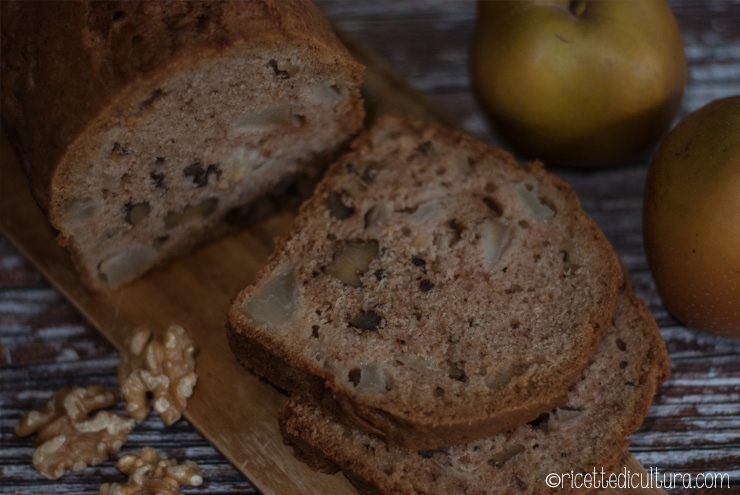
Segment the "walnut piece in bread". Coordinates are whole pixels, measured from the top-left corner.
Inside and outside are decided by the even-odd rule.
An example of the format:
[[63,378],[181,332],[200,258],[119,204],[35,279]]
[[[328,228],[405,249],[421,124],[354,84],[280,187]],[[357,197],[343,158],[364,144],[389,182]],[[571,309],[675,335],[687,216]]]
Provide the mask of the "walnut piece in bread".
[[259,209],[262,202],[299,178],[311,183],[327,162],[362,125],[364,112],[360,89],[363,70],[336,37],[329,23],[309,0],[253,0],[241,2],[189,1],[159,2],[103,2],[79,0],[69,2],[2,1],[2,91],[0,98],[3,127],[29,174],[32,192],[86,283],[94,291],[114,289],[133,280],[160,263],[225,230],[229,215],[246,207]]
[[20,436],[27,436],[36,433],[36,448],[32,460],[37,471],[49,479],[58,479],[66,470],[79,471],[90,465],[94,466],[105,462],[111,454],[118,452],[135,426],[135,421],[103,409],[111,407],[117,402],[117,392],[99,385],[91,385],[84,388],[80,387],[60,389],[42,409],[30,411],[22,417],[15,429],[15,433]]
[[179,420],[187,405],[187,400],[192,396],[197,380],[195,354],[196,350],[191,338],[186,330],[178,325],[172,324],[163,335],[155,335],[148,327],[139,327],[133,331],[122,353],[118,371],[118,379],[122,394],[126,402],[126,410],[136,421],[143,421],[150,412],[148,394],[151,394],[153,407],[165,424],[169,425]]
[[336,162],[301,209],[290,232],[280,242],[255,282],[237,296],[229,312],[229,339],[238,361],[288,392],[313,397],[340,418],[396,444],[415,449],[431,449],[485,437],[529,421],[563,403],[611,321],[623,276],[617,257],[601,231],[581,208],[574,190],[536,163],[520,164],[503,150],[493,149],[467,135],[395,115],[387,115],[353,143],[353,149]]
[[115,483],[102,485],[99,492],[100,495],[180,495],[180,485],[199,486],[203,483],[202,473],[197,464],[191,461],[186,461],[179,463],[175,460],[162,457],[152,447],[145,447],[137,454],[129,454],[122,457],[116,465],[119,470],[129,476],[129,481],[123,485]]
[[384,495],[414,495],[421,493],[432,495],[488,495],[494,485],[496,495],[520,495],[580,493],[568,482],[548,486],[548,474],[599,472],[603,468],[607,474],[616,470],[629,441],[628,436],[640,425],[647,413],[657,387],[669,375],[669,359],[663,340],[648,308],[626,289],[620,298],[613,325],[599,345],[590,364],[583,372],[569,393],[567,402],[533,421],[508,432],[462,445],[422,451],[409,450],[383,443],[380,439],[333,420],[319,405],[299,397],[291,399],[281,413],[280,421],[284,439],[293,445],[297,455],[316,469],[331,473],[341,468],[363,494]]

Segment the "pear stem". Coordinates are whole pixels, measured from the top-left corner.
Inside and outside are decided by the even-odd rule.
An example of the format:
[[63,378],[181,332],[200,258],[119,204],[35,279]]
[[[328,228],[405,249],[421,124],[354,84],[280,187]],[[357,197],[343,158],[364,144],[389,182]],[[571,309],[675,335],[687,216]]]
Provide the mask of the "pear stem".
[[586,12],[587,2],[584,0],[571,0],[569,3],[569,10],[574,16],[578,17],[582,17]]

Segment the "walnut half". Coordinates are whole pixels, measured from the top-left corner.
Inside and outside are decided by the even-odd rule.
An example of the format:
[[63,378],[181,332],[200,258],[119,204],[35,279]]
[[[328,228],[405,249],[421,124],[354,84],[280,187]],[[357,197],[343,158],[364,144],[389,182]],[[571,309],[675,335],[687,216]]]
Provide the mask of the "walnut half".
[[185,461],[179,465],[174,459],[161,458],[153,448],[144,447],[139,454],[129,454],[124,456],[118,461],[117,466],[120,471],[129,476],[128,482],[124,485],[116,484],[102,484],[98,495],[177,495],[181,493],[179,487],[181,485],[200,486],[203,481],[202,473],[199,467],[193,461]]
[[118,369],[118,379],[126,405],[127,412],[137,421],[143,421],[150,412],[150,407],[147,394],[151,393],[153,397],[153,407],[167,426],[179,420],[186,407],[187,400],[191,397],[197,381],[195,370],[195,348],[189,335],[181,326],[171,325],[164,335],[155,336],[147,327],[138,327],[134,332],[121,355],[121,362]]
[[15,433],[20,436],[27,436],[37,432],[36,443],[37,447],[32,458],[33,464],[37,471],[49,479],[58,479],[66,470],[79,471],[90,465],[98,465],[106,461],[110,455],[118,452],[135,425],[134,421],[108,411],[100,411],[91,418],[91,413],[97,410],[113,406],[117,400],[117,392],[99,385],[91,385],[85,388],[79,387],[72,388],[66,387],[58,391],[43,409],[30,411],[23,416],[15,428]]

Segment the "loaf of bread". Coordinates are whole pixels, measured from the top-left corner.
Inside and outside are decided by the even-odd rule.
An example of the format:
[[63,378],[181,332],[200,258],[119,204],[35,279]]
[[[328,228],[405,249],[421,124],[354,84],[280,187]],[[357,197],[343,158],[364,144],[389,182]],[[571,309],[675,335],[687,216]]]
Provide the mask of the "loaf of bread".
[[363,70],[338,40],[328,22],[309,0],[254,0],[234,2],[160,1],[76,1],[60,2],[2,2],[2,124],[29,173],[33,194],[66,247],[86,283],[96,291],[118,287],[221,230],[228,214],[258,204],[264,196],[301,176],[313,177],[362,126],[364,111],[360,92]]
[[529,421],[565,402],[568,390],[587,363],[611,321],[623,275],[616,256],[602,232],[580,207],[575,191],[535,163],[520,165],[506,152],[491,148],[467,135],[389,114],[353,143],[353,150],[333,164],[311,198],[302,205],[291,231],[282,240],[254,283],[237,296],[229,312],[229,341],[239,361],[289,393],[310,396],[342,420],[383,437],[385,441],[414,449],[429,449],[479,439]]
[[291,399],[281,413],[280,421],[284,439],[293,445],[297,455],[316,469],[331,473],[340,468],[363,494],[384,495],[428,495],[547,494],[583,493],[588,488],[583,477],[568,478],[576,473],[588,473],[596,483],[609,481],[609,473],[620,469],[618,464],[629,442],[628,437],[640,425],[647,413],[657,387],[669,374],[669,361],[663,340],[649,310],[628,291],[620,297],[613,324],[597,349],[590,364],[580,376],[570,392],[566,403],[531,422],[505,433],[463,445],[424,451],[413,451],[383,443],[379,438],[350,428],[333,420],[317,404],[298,397]]

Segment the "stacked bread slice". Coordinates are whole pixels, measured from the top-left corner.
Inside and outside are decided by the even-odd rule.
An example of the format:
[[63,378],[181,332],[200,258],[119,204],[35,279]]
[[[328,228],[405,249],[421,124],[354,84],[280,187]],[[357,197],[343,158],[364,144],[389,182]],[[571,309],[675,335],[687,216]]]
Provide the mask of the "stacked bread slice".
[[286,440],[324,469],[341,469],[368,493],[488,493],[493,482],[501,489],[537,493],[549,490],[538,470],[612,468],[627,444],[627,435],[641,423],[658,384],[667,374],[667,355],[651,315],[625,287],[618,259],[600,230],[582,209],[572,188],[536,164],[520,164],[508,154],[460,133],[395,115],[387,115],[354,142],[353,149],[331,167],[311,198],[302,205],[292,229],[282,240],[254,282],[236,297],[229,314],[228,337],[238,361],[293,396],[280,417]]
[[593,360],[581,374],[569,393],[567,402],[531,422],[506,432],[460,445],[424,451],[413,451],[385,443],[376,436],[354,429],[329,417],[315,401],[301,397],[291,398],[280,419],[284,436],[296,449],[297,454],[315,468],[327,472],[341,470],[367,493],[398,494],[501,494],[578,493],[578,485],[589,488],[584,478],[568,478],[569,472],[592,474],[591,486],[606,486],[611,472],[615,470],[629,442],[627,437],[642,423],[658,383],[667,377],[668,369],[663,342],[648,309],[627,290],[620,297],[614,322],[594,354]]

